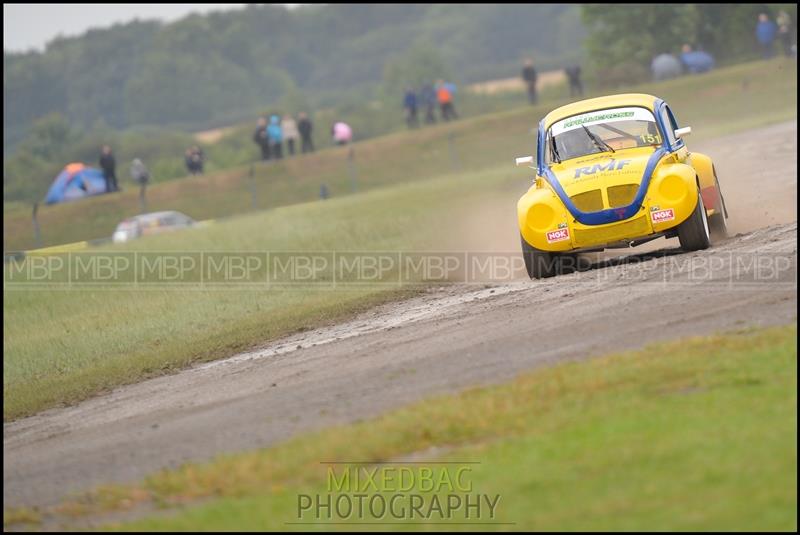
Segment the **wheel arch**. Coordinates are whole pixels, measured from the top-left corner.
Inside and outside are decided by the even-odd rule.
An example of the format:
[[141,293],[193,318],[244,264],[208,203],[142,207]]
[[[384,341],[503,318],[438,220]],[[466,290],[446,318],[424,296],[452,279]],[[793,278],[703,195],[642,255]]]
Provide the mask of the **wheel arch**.
[[691,153],[689,158],[690,164],[694,169],[697,176],[698,183],[706,208],[717,212],[721,210],[720,201],[720,193],[716,176],[713,160],[707,155],[700,153]]
[[689,163],[694,168],[699,180],[700,188],[715,187],[714,168],[713,160],[705,154],[692,152],[689,157]]

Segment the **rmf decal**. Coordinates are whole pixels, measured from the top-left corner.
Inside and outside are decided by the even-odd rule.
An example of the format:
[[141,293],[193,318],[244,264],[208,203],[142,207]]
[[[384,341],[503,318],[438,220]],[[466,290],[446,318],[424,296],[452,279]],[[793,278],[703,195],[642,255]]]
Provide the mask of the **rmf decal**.
[[594,166],[577,168],[575,172],[574,178],[579,178],[581,174],[590,175],[597,173],[599,171],[606,171],[621,170],[625,165],[629,164],[632,160],[623,160],[617,161],[612,159],[607,165],[595,164]]

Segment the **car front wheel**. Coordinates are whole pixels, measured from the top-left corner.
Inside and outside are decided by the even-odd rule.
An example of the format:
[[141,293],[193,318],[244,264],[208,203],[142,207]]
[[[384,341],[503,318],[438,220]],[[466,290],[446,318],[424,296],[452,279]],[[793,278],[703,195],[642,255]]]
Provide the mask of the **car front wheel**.
[[526,269],[528,274],[531,279],[538,279],[552,277],[558,274],[557,266],[558,262],[557,255],[544,251],[539,250],[533,247],[521,236],[522,251]]

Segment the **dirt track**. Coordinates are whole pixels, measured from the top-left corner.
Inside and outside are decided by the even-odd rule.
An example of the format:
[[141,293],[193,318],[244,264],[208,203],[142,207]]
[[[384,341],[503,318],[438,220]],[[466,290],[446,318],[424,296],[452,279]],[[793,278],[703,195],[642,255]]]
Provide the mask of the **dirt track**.
[[[755,325],[783,324],[796,320],[797,173],[796,168],[797,140],[796,121],[689,146],[714,156],[731,214],[730,230],[742,233],[702,253],[677,254],[675,240],[655,242],[656,253],[630,257],[630,263],[604,263],[591,270],[544,281],[520,280],[502,284],[449,286],[405,302],[383,306],[345,324],[309,332],[274,343],[261,350],[120,389],[67,409],[59,409],[4,425],[4,506],[45,505],[59,501],[66,493],[84,490],[95,484],[134,480],[158,469],[227,452],[250,449],[275,443],[300,432],[368,417],[430,395],[503,380],[540,365],[638,347],[652,341]],[[731,279],[730,275],[756,252],[776,269]]]

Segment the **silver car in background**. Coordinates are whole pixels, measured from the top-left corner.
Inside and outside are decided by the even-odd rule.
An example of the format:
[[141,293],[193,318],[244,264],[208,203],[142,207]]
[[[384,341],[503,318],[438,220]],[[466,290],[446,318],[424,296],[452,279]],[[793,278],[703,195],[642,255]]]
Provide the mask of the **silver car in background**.
[[126,219],[119,224],[113,234],[112,239],[113,243],[123,243],[143,236],[161,233],[191,227],[197,224],[192,218],[180,212],[174,211],[163,211],[143,214]]

